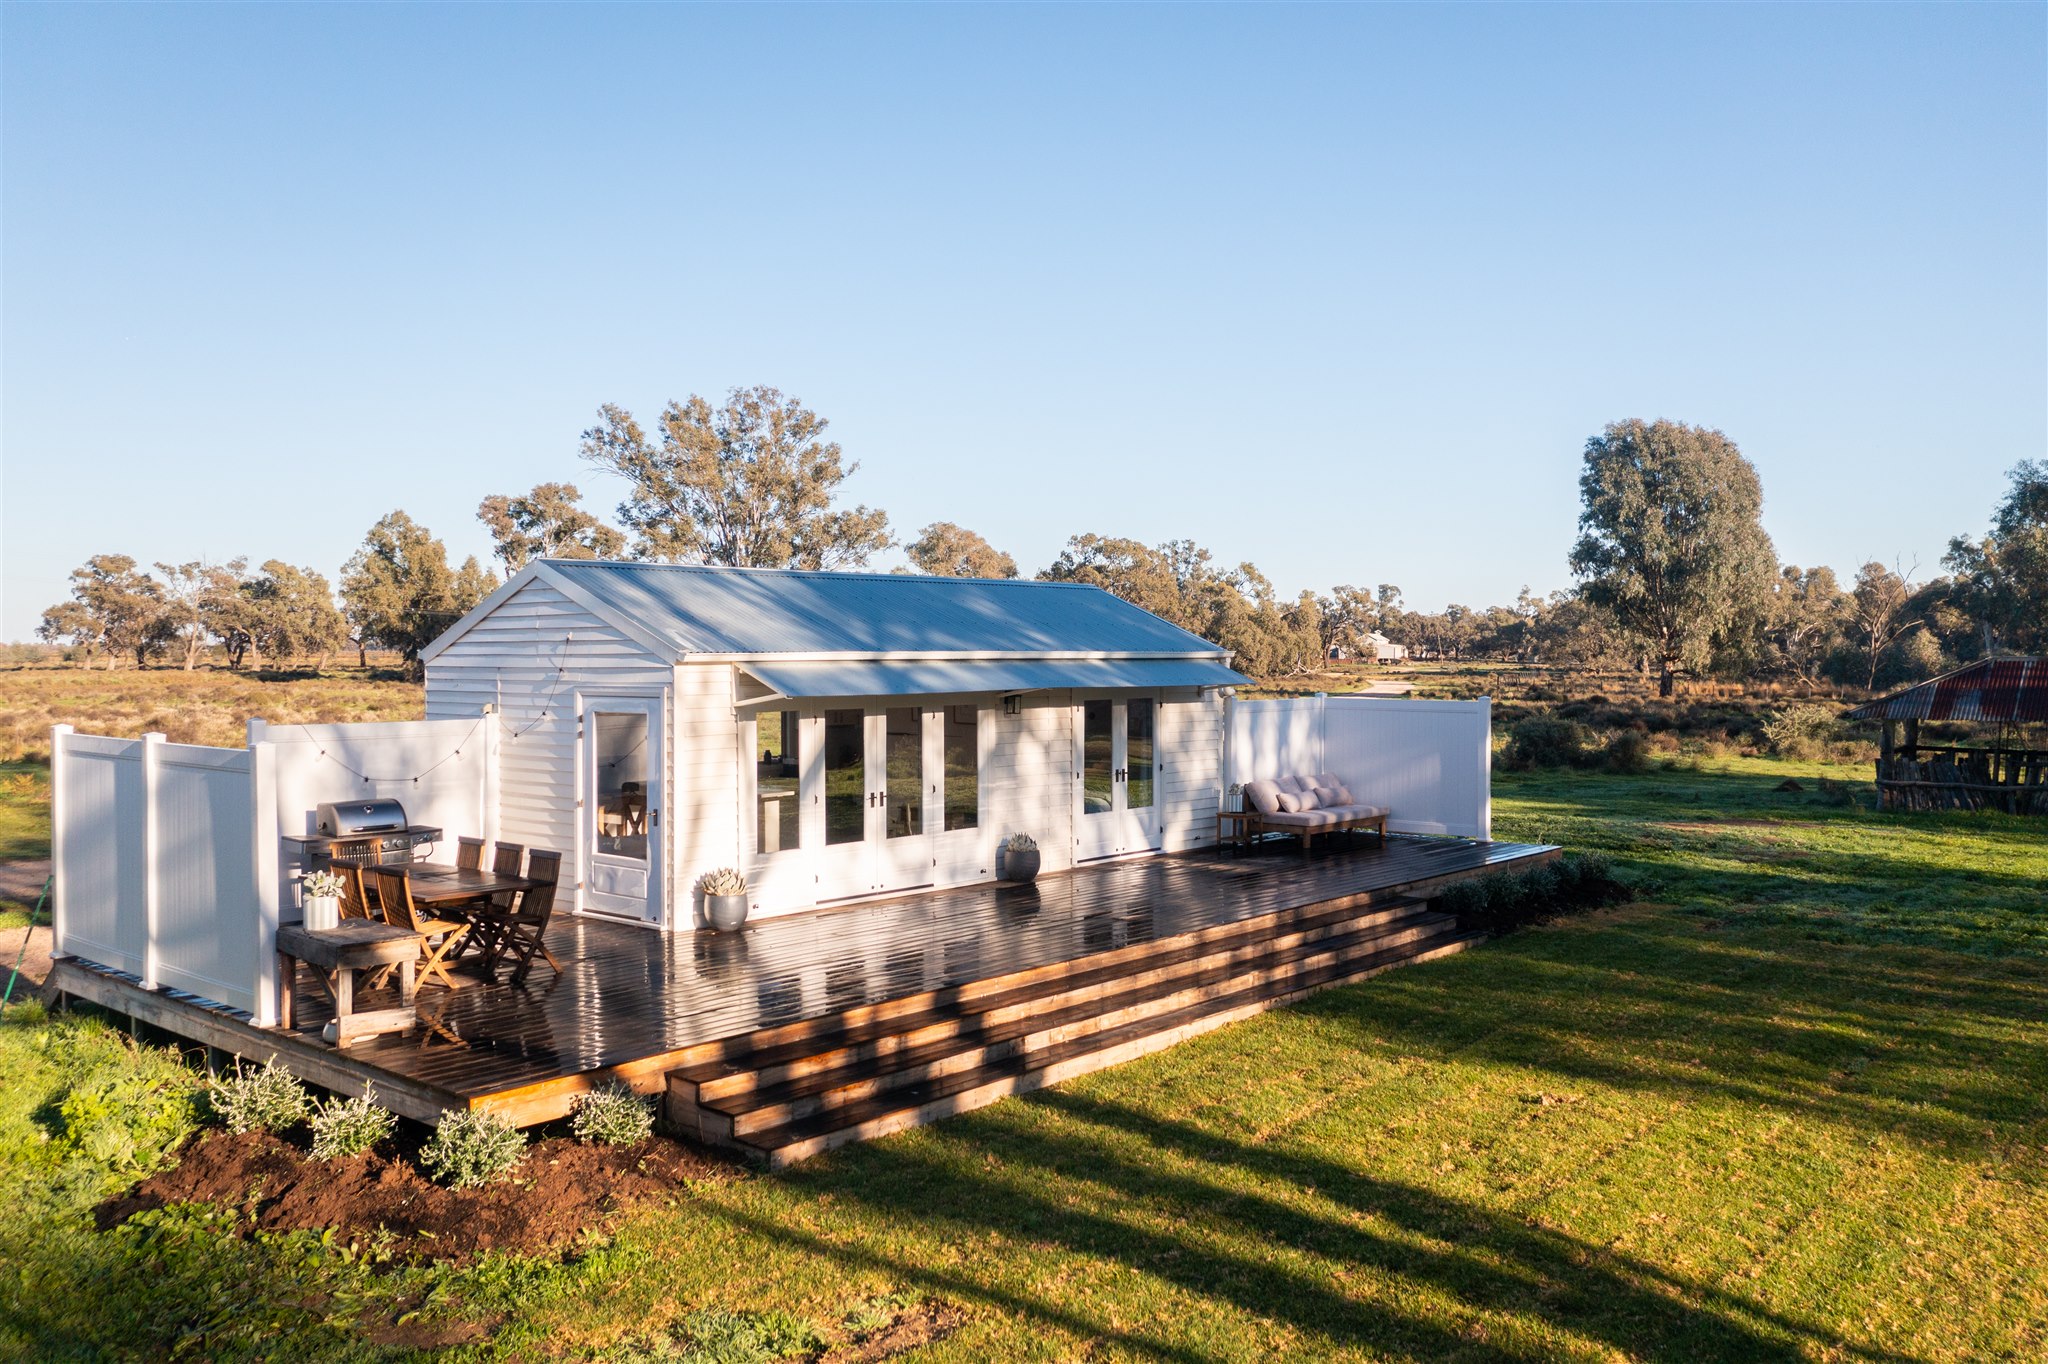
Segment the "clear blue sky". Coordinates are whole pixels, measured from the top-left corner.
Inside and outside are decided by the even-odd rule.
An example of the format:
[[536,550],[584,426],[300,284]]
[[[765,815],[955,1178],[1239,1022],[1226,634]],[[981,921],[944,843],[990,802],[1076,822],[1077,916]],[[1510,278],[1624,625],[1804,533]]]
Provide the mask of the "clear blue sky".
[[576,438],[607,400],[651,418],[665,399],[765,382],[805,398],[862,467],[846,491],[889,512],[900,531],[951,518],[1040,568],[1078,531],[1197,540],[1293,589],[1397,581],[1424,608],[1565,586],[1582,442],[1611,418],[1663,416],[1722,427],[1760,467],[1780,557],[1844,570],[1874,556],[1934,568],[1950,534],[1982,531],[2009,466],[2048,451],[2048,7],[2016,6],[1144,8],[29,7],[5,8],[0,638],[25,638],[84,557],[289,559],[334,574],[376,516],[400,505],[463,551],[487,552],[477,500],[567,478],[608,511],[620,488],[579,463]]

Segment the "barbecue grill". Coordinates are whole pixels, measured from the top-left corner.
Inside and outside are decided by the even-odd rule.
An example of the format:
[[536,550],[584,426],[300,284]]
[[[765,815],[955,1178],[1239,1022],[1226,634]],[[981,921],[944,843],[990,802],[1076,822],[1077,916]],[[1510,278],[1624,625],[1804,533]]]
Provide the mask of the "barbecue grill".
[[403,864],[412,860],[415,849],[438,842],[443,831],[438,827],[410,824],[402,803],[393,798],[375,798],[319,804],[316,808],[314,835],[286,836],[286,841],[297,845],[309,860],[367,865]]

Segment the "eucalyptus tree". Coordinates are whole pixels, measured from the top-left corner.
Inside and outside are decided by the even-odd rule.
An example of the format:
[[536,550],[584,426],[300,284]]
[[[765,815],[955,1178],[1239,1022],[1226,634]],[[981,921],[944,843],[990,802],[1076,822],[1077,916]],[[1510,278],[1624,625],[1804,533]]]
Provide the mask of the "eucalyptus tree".
[[644,558],[741,566],[823,569],[860,566],[893,543],[886,513],[864,505],[841,509],[834,504],[840,485],[860,466],[843,463],[840,445],[824,439],[828,421],[772,387],[733,388],[720,408],[695,395],[662,409],[657,439],[651,439],[629,411],[610,403],[599,409],[600,423],[582,433],[582,457],[626,479],[631,489],[618,510],[621,521],[635,536],[635,552]]
[[359,652],[359,661],[366,661],[367,646],[374,644],[400,651],[408,675],[420,675],[419,652],[457,619],[482,600],[495,586],[495,579],[471,555],[459,569],[450,569],[445,545],[401,510],[394,510],[371,527],[362,546],[343,568],[341,583],[342,611]]
[[120,655],[132,653],[138,667],[175,639],[177,626],[167,611],[164,587],[125,555],[95,555],[71,574],[72,598],[45,611],[37,635],[51,643],[69,642],[85,650],[88,660],[93,652],[104,651],[110,670]]
[[951,522],[941,521],[926,525],[906,547],[906,554],[918,572],[936,576],[1005,579],[1018,578],[1018,568],[1014,556],[996,549],[980,534]]
[[2011,487],[1994,511],[1990,531],[1980,542],[1963,535],[1952,540],[1944,562],[1955,576],[1953,600],[1979,622],[1986,650],[2000,647],[2035,653],[2048,653],[2048,461],[2024,461],[2009,472]]
[[1679,672],[1704,672],[1721,646],[1753,628],[1765,610],[1778,567],[1771,541],[1761,525],[1762,492],[1755,468],[1722,431],[1675,422],[1630,420],[1613,423],[1585,443],[1581,481],[1581,534],[1569,557],[1586,601],[1611,613],[1619,626],[1642,642],[1659,669],[1659,695],[1671,697]]
[[477,515],[489,530],[495,543],[495,554],[513,574],[536,558],[605,559],[618,557],[625,548],[626,536],[580,506],[581,495],[575,484],[542,482],[522,496],[495,494],[484,498]]

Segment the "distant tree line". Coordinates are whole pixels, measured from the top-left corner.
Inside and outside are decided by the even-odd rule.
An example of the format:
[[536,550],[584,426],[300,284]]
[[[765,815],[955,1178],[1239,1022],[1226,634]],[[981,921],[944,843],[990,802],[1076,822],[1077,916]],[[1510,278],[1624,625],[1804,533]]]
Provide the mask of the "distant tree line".
[[[1781,565],[1761,524],[1762,490],[1756,471],[1724,433],[1678,422],[1614,422],[1585,444],[1579,537],[1568,557],[1579,584],[1543,599],[1523,588],[1512,605],[1410,612],[1392,582],[1283,597],[1251,562],[1226,565],[1191,540],[1152,544],[1089,532],[1074,536],[1038,579],[1093,584],[1233,651],[1243,671],[1273,680],[1319,671],[1333,655],[1372,658],[1380,638],[1424,657],[1643,670],[1669,696],[1679,676],[1784,676],[1881,688],[1996,650],[2048,651],[2048,461],[2019,464],[1983,538],[1954,537],[1940,577],[1915,583],[1909,571],[1870,561],[1845,588],[1830,568]],[[839,488],[854,471],[816,412],[769,387],[733,389],[719,407],[696,395],[664,407],[652,437],[626,409],[607,404],[581,439],[582,458],[627,480],[615,527],[584,508],[576,485],[559,481],[482,499],[477,513],[508,576],[538,558],[614,558],[811,569],[860,568],[897,543],[884,511],[838,505]],[[85,664],[170,657],[190,669],[213,647],[235,668],[292,659],[324,663],[343,648],[396,650],[415,676],[421,649],[498,585],[474,557],[452,567],[444,544],[400,510],[378,520],[340,574],[338,595],[319,572],[279,561],[157,564],[154,576],[123,555],[97,555],[72,574],[72,597],[44,612],[39,637],[71,648]],[[1018,563],[974,531],[944,520],[925,526],[903,547],[912,572],[1015,579]]]

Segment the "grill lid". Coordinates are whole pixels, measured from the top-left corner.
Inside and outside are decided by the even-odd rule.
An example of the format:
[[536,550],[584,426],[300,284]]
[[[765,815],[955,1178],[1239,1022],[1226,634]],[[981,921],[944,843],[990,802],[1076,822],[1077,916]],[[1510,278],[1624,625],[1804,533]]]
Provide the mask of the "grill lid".
[[316,810],[316,830],[321,835],[339,837],[401,831],[407,827],[407,818],[402,803],[392,798],[373,799],[319,804]]

